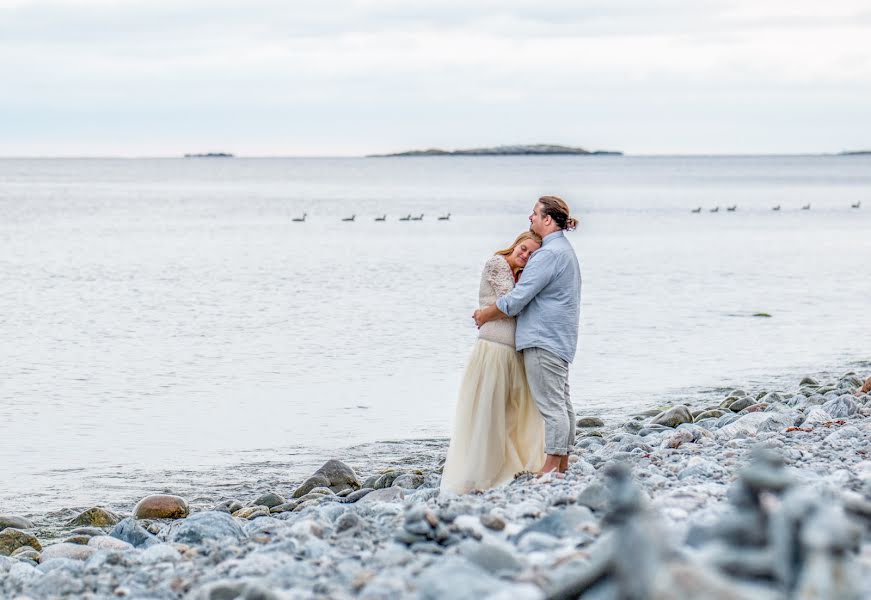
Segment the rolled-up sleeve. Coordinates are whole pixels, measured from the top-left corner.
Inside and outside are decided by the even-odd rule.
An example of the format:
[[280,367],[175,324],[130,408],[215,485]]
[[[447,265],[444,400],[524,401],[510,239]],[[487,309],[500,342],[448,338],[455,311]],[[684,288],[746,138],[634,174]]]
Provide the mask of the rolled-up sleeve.
[[552,279],[556,263],[556,257],[552,252],[539,250],[532,257],[523,271],[520,280],[512,291],[498,299],[496,303],[497,308],[506,315],[513,317],[517,315]]

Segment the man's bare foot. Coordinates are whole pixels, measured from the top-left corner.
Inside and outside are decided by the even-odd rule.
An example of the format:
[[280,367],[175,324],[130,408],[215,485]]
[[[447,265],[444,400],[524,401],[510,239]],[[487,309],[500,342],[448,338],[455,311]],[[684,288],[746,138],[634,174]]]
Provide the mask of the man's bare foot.
[[545,473],[552,472],[557,472],[560,470],[560,466],[562,457],[559,455],[554,455],[548,454],[544,463],[540,470],[538,471],[537,475],[541,475]]

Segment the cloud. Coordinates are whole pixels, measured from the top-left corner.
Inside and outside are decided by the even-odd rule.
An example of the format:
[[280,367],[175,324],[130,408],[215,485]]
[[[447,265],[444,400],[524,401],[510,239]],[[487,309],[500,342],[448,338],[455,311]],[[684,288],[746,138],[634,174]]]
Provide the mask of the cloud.
[[[759,98],[759,112],[768,115],[793,105],[831,107],[868,92],[871,79],[871,19],[866,2],[851,1],[823,4],[801,0],[598,1],[558,0],[546,3],[515,0],[423,2],[328,0],[315,4],[282,0],[153,2],[0,0],[0,74],[7,92],[0,96],[0,110],[15,116],[17,137],[0,146],[0,152],[33,139],[51,139],[47,128],[75,118],[92,127],[73,127],[69,135],[105,137],[101,123],[111,123],[135,146],[146,132],[161,133],[161,124],[173,124],[193,137],[222,130],[239,143],[280,147],[279,133],[288,129],[311,136],[309,123],[344,124],[349,149],[379,144],[362,136],[381,130],[383,139],[435,138],[431,124],[448,115],[470,137],[493,139],[508,121],[534,139],[556,128],[555,115],[567,116],[580,106],[617,132],[631,111],[656,104],[664,121],[701,118],[694,101],[721,105],[729,99]],[[653,142],[621,138],[608,146],[649,148]],[[675,148],[698,144],[691,131]],[[735,127],[747,126],[741,110],[735,110]],[[266,125],[268,119],[295,124],[286,128]],[[537,114],[541,106],[549,107],[551,117]]]

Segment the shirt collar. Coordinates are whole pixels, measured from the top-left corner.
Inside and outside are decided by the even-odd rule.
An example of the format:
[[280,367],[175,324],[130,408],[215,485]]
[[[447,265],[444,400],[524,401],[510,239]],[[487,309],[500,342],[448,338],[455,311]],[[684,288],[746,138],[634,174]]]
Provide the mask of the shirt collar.
[[543,246],[552,241],[556,239],[564,236],[563,230],[559,230],[546,235],[542,240],[542,246]]

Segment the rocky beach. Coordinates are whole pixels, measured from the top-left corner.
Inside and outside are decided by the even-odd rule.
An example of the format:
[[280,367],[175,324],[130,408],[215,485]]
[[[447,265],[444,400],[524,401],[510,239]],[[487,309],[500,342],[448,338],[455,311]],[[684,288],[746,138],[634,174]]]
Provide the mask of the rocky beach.
[[251,599],[367,598],[640,599],[693,598],[854,599],[871,597],[871,395],[856,394],[864,375],[849,371],[838,377],[806,377],[787,389],[730,389],[716,398],[687,398],[684,404],[655,408],[621,422],[607,425],[596,417],[581,417],[569,471],[564,479],[523,475],[502,488],[459,496],[439,493],[439,464],[447,447],[444,440],[427,444],[427,451],[389,465],[353,468],[337,455],[303,481],[274,479],[246,492],[217,486],[184,496],[172,489],[114,506],[74,507],[59,511],[0,515],[0,597],[24,599],[54,598]]

